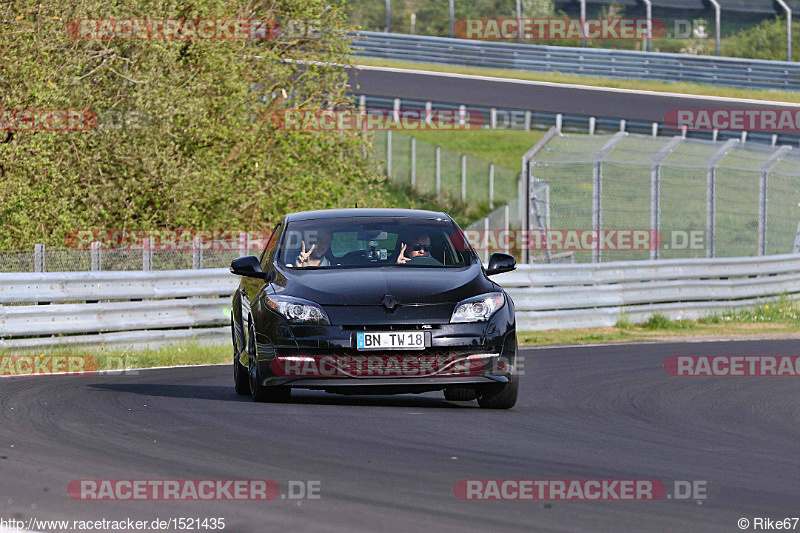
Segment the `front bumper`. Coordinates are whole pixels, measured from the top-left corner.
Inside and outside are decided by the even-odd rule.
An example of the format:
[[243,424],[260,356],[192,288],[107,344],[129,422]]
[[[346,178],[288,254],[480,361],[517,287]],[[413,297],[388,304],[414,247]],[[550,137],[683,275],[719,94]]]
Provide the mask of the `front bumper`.
[[[381,390],[398,392],[439,390],[451,385],[476,386],[507,382],[515,378],[517,362],[516,335],[513,320],[509,322],[502,317],[495,317],[487,323],[421,325],[411,324],[372,325],[360,327],[336,326],[298,326],[279,328],[281,334],[273,340],[257,333],[257,362],[263,385],[326,390],[368,388],[377,392]],[[422,350],[406,350],[360,351],[355,348],[356,331],[403,331],[420,330],[426,333],[426,348]]]

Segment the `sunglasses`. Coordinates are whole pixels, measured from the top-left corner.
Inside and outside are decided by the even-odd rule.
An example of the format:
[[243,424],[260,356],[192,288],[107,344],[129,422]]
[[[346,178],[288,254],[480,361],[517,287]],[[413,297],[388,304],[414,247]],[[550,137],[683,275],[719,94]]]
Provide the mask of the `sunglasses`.
[[431,248],[431,244],[425,244],[415,243],[411,245],[412,250],[417,251],[429,252]]

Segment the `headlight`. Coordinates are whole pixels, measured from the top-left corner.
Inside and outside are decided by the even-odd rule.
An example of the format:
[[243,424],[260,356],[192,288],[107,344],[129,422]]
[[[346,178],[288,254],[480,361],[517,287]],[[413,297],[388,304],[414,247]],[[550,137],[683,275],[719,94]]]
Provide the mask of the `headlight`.
[[464,323],[486,321],[498,310],[504,305],[504,297],[503,293],[490,293],[464,300],[457,305],[452,315],[450,323]]
[[269,295],[265,297],[267,306],[281,315],[293,324],[305,324],[330,325],[330,322],[324,310],[316,303],[306,300],[289,296],[273,295]]

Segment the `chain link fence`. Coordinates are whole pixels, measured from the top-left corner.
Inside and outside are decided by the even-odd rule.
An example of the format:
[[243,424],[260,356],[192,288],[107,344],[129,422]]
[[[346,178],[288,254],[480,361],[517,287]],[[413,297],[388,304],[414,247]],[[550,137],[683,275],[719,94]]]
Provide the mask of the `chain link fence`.
[[650,233],[648,247],[620,246],[621,241],[612,239],[590,250],[575,250],[576,262],[674,258],[726,257],[797,253],[800,240],[800,156],[788,146],[771,146],[732,139],[718,142],[678,137],[651,137],[620,132],[612,135],[588,135],[561,134],[554,137],[532,159],[531,176],[550,183],[550,231],[567,232],[571,230],[610,234],[615,230],[637,230]]
[[498,166],[494,164],[442,148],[394,131],[376,131],[374,138],[375,156],[385,164],[387,175],[392,184],[409,187],[417,194],[440,198],[447,198],[453,201],[469,204],[485,211],[506,203],[518,197],[519,173]]
[[108,271],[161,270],[173,270],[228,267],[233,259],[247,255],[259,255],[263,249],[263,241],[255,239],[225,241],[218,240],[205,242],[199,239],[190,249],[169,247],[162,249],[149,249],[145,246],[120,249],[104,249],[100,248],[83,250],[59,248],[47,248],[43,245],[36,245],[35,250],[11,251],[0,251],[0,272],[71,272],[97,270]]

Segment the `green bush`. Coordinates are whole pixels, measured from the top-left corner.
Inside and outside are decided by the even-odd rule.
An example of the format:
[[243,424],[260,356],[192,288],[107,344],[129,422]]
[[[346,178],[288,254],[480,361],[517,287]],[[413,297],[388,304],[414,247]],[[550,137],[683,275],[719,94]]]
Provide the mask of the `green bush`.
[[[36,241],[58,248],[69,230],[87,228],[170,229],[183,228],[262,230],[288,210],[383,204],[384,189],[371,162],[362,156],[363,138],[358,134],[316,134],[275,129],[275,118],[285,108],[316,109],[324,105],[346,105],[346,73],[338,64],[348,63],[350,39],[344,31],[344,11],[321,0],[277,0],[270,2],[239,0],[68,0],[42,3],[10,2],[0,12],[0,109],[91,109],[101,117],[96,128],[83,132],[0,131],[0,248],[31,248]],[[282,33],[279,39],[267,41],[231,40],[75,40],[66,33],[67,21],[85,18],[273,18],[285,25],[292,21],[318,21],[318,33]],[[133,115],[138,117],[134,126],[118,118]],[[317,61],[303,67],[296,61]]]
[[[786,33],[787,25],[785,19],[776,18],[764,21],[756,26],[742,31],[727,39],[722,42],[722,55],[736,57],[771,60],[786,60]],[[795,61],[800,58],[800,42],[794,40],[792,50],[792,56]],[[793,36],[800,34],[800,22],[793,22],[792,27]]]

